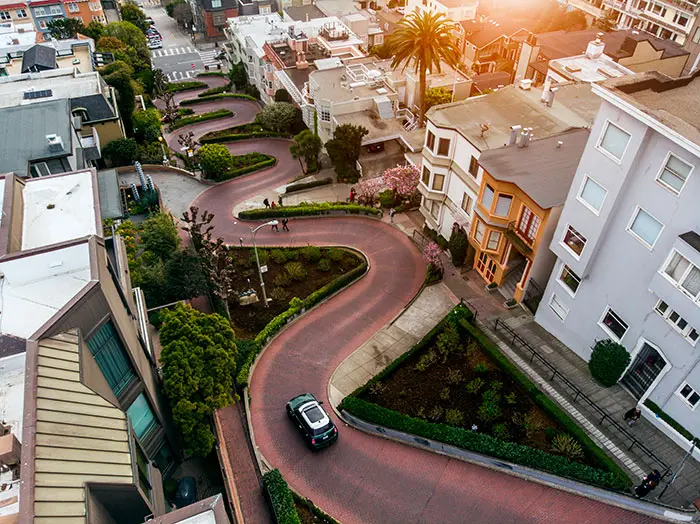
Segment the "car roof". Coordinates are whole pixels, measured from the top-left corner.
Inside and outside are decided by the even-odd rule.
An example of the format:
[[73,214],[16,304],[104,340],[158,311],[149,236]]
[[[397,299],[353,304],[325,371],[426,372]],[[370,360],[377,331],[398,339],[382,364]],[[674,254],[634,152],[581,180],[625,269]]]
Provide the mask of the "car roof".
[[[315,400],[306,403],[299,407],[299,411],[304,421],[310,428],[315,429],[321,429],[329,424],[330,420],[327,414],[319,404]],[[317,410],[321,412],[321,416],[318,420],[314,421],[310,419],[307,413],[312,410]]]
[[317,401],[313,394],[307,393],[303,393],[289,400],[289,404],[292,409],[296,409],[303,404],[310,401]]

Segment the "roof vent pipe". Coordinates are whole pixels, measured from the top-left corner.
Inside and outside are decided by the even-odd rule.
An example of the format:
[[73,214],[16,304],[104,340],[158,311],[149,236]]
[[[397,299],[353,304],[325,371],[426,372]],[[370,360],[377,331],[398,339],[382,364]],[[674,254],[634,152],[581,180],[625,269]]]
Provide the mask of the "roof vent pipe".
[[521,132],[518,138],[518,147],[523,148],[527,147],[529,143],[529,136],[530,132],[529,128],[524,128]]
[[557,140],[557,144],[556,146],[557,148],[561,148],[563,144],[563,141],[559,140],[558,142]]
[[514,145],[517,141],[519,135],[522,128],[520,125],[514,125],[510,127],[511,131],[511,132],[508,144],[510,146]]

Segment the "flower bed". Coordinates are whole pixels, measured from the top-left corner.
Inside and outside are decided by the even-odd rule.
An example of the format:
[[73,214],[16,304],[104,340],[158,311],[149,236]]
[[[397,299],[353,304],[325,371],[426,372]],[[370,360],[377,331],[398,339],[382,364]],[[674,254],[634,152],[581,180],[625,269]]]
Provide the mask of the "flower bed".
[[335,203],[307,203],[303,202],[295,206],[287,206],[271,208],[262,208],[243,211],[239,213],[239,218],[252,220],[268,218],[282,217],[311,216],[329,214],[334,211],[344,212],[350,214],[361,214],[377,216],[381,214],[380,210],[370,207],[339,202]]
[[182,82],[172,82],[168,84],[168,92],[178,92],[197,89],[209,87],[206,83],[197,81],[184,81]]
[[286,187],[285,194],[287,194],[317,187],[332,184],[332,178],[328,177],[320,180],[314,180],[309,182],[292,184]]
[[[201,97],[189,99],[182,100],[179,105],[183,106],[206,102],[211,101],[225,99],[241,99],[256,102],[258,101],[255,98],[245,94],[229,93],[220,93]],[[203,86],[206,87],[206,84]]]
[[596,445],[584,431],[517,369],[471,321],[472,314],[465,306],[458,306],[419,343],[342,402],[341,408],[364,420],[533,468],[611,489],[624,489],[631,484],[624,471]]
[[171,132],[175,130],[188,125],[200,123],[206,121],[222,118],[232,117],[234,112],[224,109],[181,118],[169,125],[169,129]]
[[218,182],[229,180],[240,176],[267,168],[275,165],[277,161],[275,157],[266,154],[254,152],[241,155],[233,155],[233,169],[221,174],[217,177],[212,179]]

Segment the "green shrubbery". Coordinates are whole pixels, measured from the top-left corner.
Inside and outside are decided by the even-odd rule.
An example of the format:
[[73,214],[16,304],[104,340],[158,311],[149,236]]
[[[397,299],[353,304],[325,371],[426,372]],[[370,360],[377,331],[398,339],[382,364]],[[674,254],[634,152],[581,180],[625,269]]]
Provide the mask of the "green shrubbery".
[[168,92],[178,92],[197,89],[204,88],[208,87],[206,83],[197,81],[185,81],[181,82],[172,82],[168,83]]
[[191,105],[211,101],[223,99],[240,99],[252,101],[256,102],[257,100],[251,96],[246,94],[230,93],[221,93],[195,98],[182,100],[179,105]]
[[267,492],[277,520],[278,524],[302,524],[298,515],[294,501],[293,495],[286,482],[278,470],[275,469],[263,475],[263,484]]
[[201,98],[219,94],[224,93],[228,90],[226,86],[220,86],[218,87],[214,87],[207,90],[203,92],[198,94],[198,98]]
[[382,212],[374,208],[353,204],[342,203],[304,203],[294,206],[287,206],[272,208],[262,208],[243,211],[239,213],[239,218],[252,220],[268,218],[281,217],[310,216],[329,214],[333,211],[343,211],[349,214],[357,214],[378,215]]
[[609,339],[596,342],[589,363],[589,369],[594,378],[604,386],[609,387],[617,383],[621,375],[630,363],[630,356],[624,346]]
[[332,178],[328,177],[320,180],[315,180],[308,182],[292,184],[286,187],[285,194],[291,193],[325,185],[333,184]]
[[171,132],[185,126],[215,119],[224,118],[233,116],[233,111],[223,109],[181,118],[169,124],[169,128]]

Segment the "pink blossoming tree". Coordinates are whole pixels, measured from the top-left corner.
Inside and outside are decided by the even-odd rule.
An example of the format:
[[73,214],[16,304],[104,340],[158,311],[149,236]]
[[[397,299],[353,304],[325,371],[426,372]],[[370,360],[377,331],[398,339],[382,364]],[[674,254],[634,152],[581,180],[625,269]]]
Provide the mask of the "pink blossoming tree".
[[358,198],[358,203],[366,205],[372,205],[377,197],[377,194],[385,187],[385,183],[381,176],[377,178],[363,179],[355,185]]
[[433,282],[441,279],[444,270],[440,256],[441,250],[437,243],[433,242],[429,242],[423,249],[423,259],[428,265],[426,278],[426,282]]
[[383,177],[385,185],[390,189],[393,190],[395,195],[404,198],[409,198],[415,193],[420,179],[420,172],[416,166],[408,165],[401,165],[385,170]]

